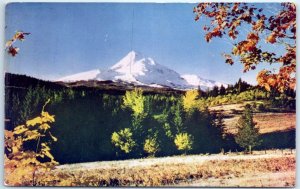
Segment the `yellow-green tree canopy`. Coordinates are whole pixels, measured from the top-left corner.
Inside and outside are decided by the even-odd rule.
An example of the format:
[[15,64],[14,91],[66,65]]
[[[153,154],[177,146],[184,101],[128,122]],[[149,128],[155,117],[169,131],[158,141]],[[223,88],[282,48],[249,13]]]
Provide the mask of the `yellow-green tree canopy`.
[[197,104],[196,98],[197,99],[199,95],[199,94],[197,90],[190,90],[185,93],[186,94],[182,97],[183,107],[185,112],[189,112],[193,109],[196,108]]
[[149,138],[145,140],[144,147],[144,151],[153,156],[159,151],[159,145],[156,139],[157,138]]
[[175,145],[176,145],[178,150],[187,151],[192,149],[193,142],[192,135],[191,135],[187,133],[181,133],[177,134],[174,140]]
[[113,133],[111,138],[112,142],[115,146],[120,148],[120,149],[126,153],[130,153],[135,145],[136,145],[135,141],[133,139],[133,134],[130,128],[126,128],[119,131],[120,132],[115,132]]
[[133,111],[133,115],[136,117],[141,116],[145,114],[144,105],[145,97],[143,96],[143,92],[141,89],[135,88],[134,90],[130,91],[126,91],[125,95],[123,98],[123,107],[125,108],[129,108]]

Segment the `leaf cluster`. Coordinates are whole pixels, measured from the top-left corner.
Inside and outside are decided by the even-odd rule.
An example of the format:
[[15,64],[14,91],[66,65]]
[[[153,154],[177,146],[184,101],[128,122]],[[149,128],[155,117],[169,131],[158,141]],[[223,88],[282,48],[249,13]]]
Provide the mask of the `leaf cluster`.
[[[267,14],[265,9],[256,7],[255,4],[239,3],[199,3],[194,9],[194,13],[196,14],[195,21],[199,20],[202,17],[207,17],[210,21],[210,26],[204,26],[203,29],[206,32],[205,39],[209,43],[214,37],[225,38],[228,36],[234,42],[232,52],[224,54],[225,62],[231,65],[238,59],[244,66],[243,72],[256,69],[257,65],[264,62],[271,64],[277,63],[280,64],[280,68],[277,72],[273,72],[270,70],[262,70],[257,76],[258,85],[265,87],[269,91],[271,87],[282,92],[289,88],[295,89],[296,79],[295,75],[296,71],[296,6],[292,3],[282,3],[280,11],[271,15]],[[277,51],[264,50],[261,45],[261,41],[265,41],[268,46],[273,47],[276,45],[282,46],[286,49],[283,55],[274,53]],[[250,30],[243,32],[247,39],[242,40],[238,37],[245,28],[249,28]]]

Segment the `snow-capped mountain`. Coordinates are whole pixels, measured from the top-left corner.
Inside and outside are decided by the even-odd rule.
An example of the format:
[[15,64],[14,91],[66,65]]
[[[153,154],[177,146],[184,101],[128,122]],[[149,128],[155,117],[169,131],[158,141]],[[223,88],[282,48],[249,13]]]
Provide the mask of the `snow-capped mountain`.
[[201,78],[200,76],[191,74],[187,74],[185,75],[181,75],[181,77],[185,79],[190,86],[194,86],[195,88],[199,86],[201,86],[202,90],[203,89],[205,85],[206,88],[214,88],[212,87],[216,86],[220,87],[222,84],[225,88],[226,87],[229,85],[223,83],[207,79]]
[[97,76],[97,75],[101,73],[99,69],[94,69],[96,70],[92,70],[71,75],[58,79],[58,81],[70,82],[84,80],[94,80]]
[[156,62],[150,57],[146,57],[134,51],[130,51],[127,55],[114,65],[107,70],[103,71],[97,70],[93,70],[88,72],[84,72],[61,78],[59,81],[70,82],[68,81],[88,80],[92,80],[107,81],[107,80],[124,82],[155,87],[161,87],[165,86],[170,87],[176,89],[187,89],[198,88],[199,86],[203,89],[211,88],[216,85],[220,87],[221,83],[210,80],[204,79],[195,75],[181,75],[175,71],[168,68]]
[[109,69],[105,71],[98,75],[97,80],[103,80],[122,81],[144,85],[153,85],[166,86],[174,88],[185,88],[188,84],[178,73],[164,66],[157,63],[151,58],[142,56],[141,54],[131,51],[123,58]]

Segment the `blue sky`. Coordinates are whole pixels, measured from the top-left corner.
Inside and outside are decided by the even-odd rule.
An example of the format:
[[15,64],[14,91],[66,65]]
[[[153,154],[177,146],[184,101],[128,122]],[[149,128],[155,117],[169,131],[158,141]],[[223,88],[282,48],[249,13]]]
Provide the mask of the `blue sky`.
[[232,47],[227,41],[220,39],[214,40],[210,43],[205,43],[201,22],[206,22],[206,19],[195,23],[193,11],[194,4],[163,4],[105,3],[83,3],[79,4],[55,3],[17,3],[6,6],[6,40],[10,39],[17,29],[32,33],[22,42],[17,42],[16,46],[20,47],[20,53],[15,57],[6,56],[6,71],[15,73],[24,74],[48,80],[54,80],[64,76],[93,69],[104,70],[113,65],[133,49],[176,71],[181,74],[196,74],[206,78],[227,83],[234,83],[241,77],[252,84],[256,83],[255,79],[257,72],[265,66],[259,66],[257,70],[243,74],[241,64],[236,64],[232,66],[225,64],[221,53],[230,51]]

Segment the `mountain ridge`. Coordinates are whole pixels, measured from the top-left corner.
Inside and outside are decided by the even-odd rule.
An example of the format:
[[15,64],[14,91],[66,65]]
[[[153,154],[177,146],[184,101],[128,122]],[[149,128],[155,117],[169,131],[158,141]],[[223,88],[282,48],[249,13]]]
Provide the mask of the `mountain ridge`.
[[175,71],[165,66],[158,63],[150,57],[147,57],[141,54],[134,51],[130,51],[129,53],[108,69],[101,71],[98,69],[77,73],[72,75],[66,76],[57,80],[57,81],[68,82],[72,82],[82,80],[115,81],[113,82],[120,81],[138,85],[144,85],[154,87],[169,87],[182,90],[201,88],[203,90],[216,86],[220,87],[222,84],[226,87],[228,85],[218,82],[212,80],[204,79],[201,77],[196,75],[188,74],[181,75]]

